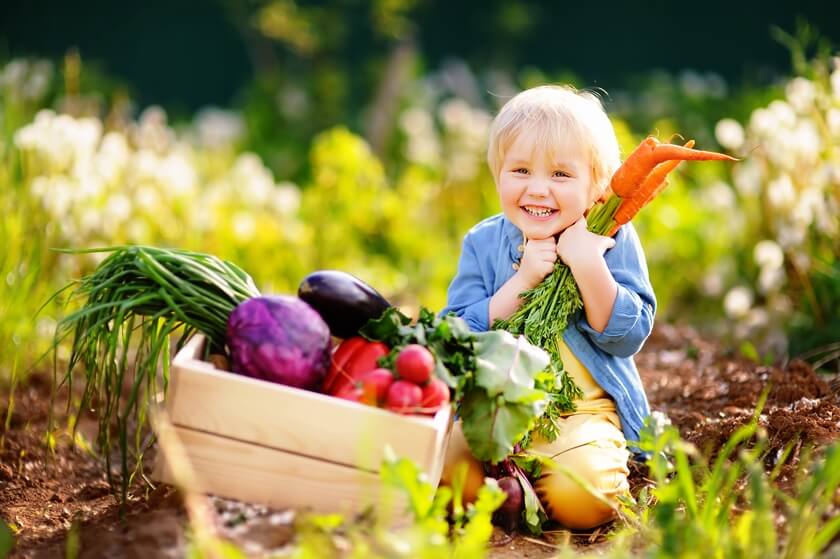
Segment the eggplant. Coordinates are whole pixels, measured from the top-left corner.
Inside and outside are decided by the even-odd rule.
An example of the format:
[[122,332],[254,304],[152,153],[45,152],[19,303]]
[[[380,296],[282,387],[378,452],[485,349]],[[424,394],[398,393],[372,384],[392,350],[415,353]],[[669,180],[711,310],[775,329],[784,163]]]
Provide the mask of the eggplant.
[[358,332],[369,320],[379,318],[391,304],[371,286],[351,274],[336,270],[319,270],[305,276],[298,289],[298,297],[307,303],[317,311],[327,324],[333,337],[346,338],[358,335]]

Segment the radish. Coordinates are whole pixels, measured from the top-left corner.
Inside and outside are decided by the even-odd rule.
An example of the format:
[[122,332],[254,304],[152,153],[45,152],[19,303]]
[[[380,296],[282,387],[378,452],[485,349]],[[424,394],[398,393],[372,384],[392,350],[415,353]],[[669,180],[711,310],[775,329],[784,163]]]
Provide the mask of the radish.
[[400,378],[419,384],[425,384],[431,377],[435,365],[434,358],[430,351],[424,347],[418,344],[411,344],[403,348],[398,355],[395,363],[397,372]]
[[389,388],[394,382],[394,376],[390,370],[383,368],[377,368],[363,375],[359,381],[363,394],[363,402],[370,405],[377,406],[385,401]]
[[434,377],[422,389],[421,406],[423,413],[434,413],[441,409],[444,405],[450,401],[450,395],[449,388],[440,378]]
[[411,382],[404,380],[396,380],[388,389],[386,400],[386,407],[391,410],[400,413],[408,414],[414,412],[421,402],[422,396],[422,389],[417,385]]

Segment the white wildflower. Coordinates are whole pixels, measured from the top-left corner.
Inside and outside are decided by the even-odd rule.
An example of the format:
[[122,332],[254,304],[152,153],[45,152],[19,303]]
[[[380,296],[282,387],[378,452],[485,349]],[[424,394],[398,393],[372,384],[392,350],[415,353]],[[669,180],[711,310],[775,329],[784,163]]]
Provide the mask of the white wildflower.
[[840,140],[840,109],[836,108],[832,108],[827,111],[826,118],[827,123],[829,130],[831,134],[835,140]]
[[766,108],[758,108],[751,114],[749,126],[753,132],[762,137],[771,136],[777,128],[778,126],[777,120],[773,112]]
[[831,85],[835,99],[840,100],[840,68],[836,68],[832,73],[830,77]]
[[468,103],[462,99],[458,98],[452,98],[442,103],[439,110],[441,120],[447,129],[455,131],[459,130],[468,124],[472,111]]
[[107,201],[105,207],[105,213],[118,222],[122,222],[128,219],[132,214],[132,204],[130,199],[125,195],[121,193],[114,193]]
[[399,120],[401,129],[409,136],[417,134],[426,134],[433,133],[434,129],[434,124],[430,113],[424,109],[419,107],[412,107],[402,113]]
[[765,267],[760,270],[758,281],[758,290],[763,294],[765,294],[776,291],[781,287],[784,282],[785,276],[785,271],[781,268],[777,268]]
[[723,292],[724,284],[722,275],[717,271],[710,271],[702,277],[701,288],[704,294],[711,297],[717,297]]
[[730,118],[726,118],[719,121],[715,127],[715,136],[720,145],[729,150],[738,150],[744,144],[745,138],[744,130],[740,123]]
[[479,163],[477,157],[472,153],[462,151],[458,151],[451,156],[448,168],[450,178],[454,181],[461,181],[465,182],[473,179],[477,176]]
[[771,102],[768,108],[776,119],[777,128],[791,128],[796,124],[797,118],[796,114],[792,107],[786,102],[780,100],[776,100]]
[[169,154],[158,163],[157,174],[160,186],[164,187],[166,192],[171,196],[185,198],[190,196],[196,191],[198,178],[197,173],[185,153],[174,152]]
[[78,219],[78,224],[81,232],[85,237],[89,237],[98,231],[101,223],[100,213],[95,208],[88,206],[83,209]]
[[776,269],[780,268],[784,261],[784,254],[780,246],[773,240],[766,239],[757,243],[753,251],[754,259],[757,265],[763,268]]
[[790,250],[800,247],[805,240],[806,232],[804,228],[788,223],[783,223],[778,226],[777,235],[777,240],[780,246],[787,251],[791,258],[795,259],[798,253]]
[[753,293],[748,287],[742,286],[737,286],[729,290],[724,299],[723,303],[725,312],[729,317],[734,319],[743,318],[749,311],[753,302]]
[[722,181],[715,181],[706,189],[704,198],[714,210],[728,210],[734,208],[736,200],[732,188],[726,183]]
[[289,182],[285,182],[277,185],[272,198],[273,207],[275,212],[281,215],[292,216],[298,211],[301,201],[301,196],[300,189],[294,184]]
[[766,309],[760,307],[756,307],[749,310],[745,317],[744,321],[747,326],[752,329],[759,329],[765,327],[769,322],[769,314]]
[[247,242],[253,239],[256,232],[256,223],[254,217],[248,212],[238,212],[233,216],[232,225],[233,233],[236,239],[243,242]]
[[425,136],[415,136],[410,139],[405,149],[405,157],[414,163],[430,165],[434,165],[440,160],[441,154],[440,145],[435,137],[431,135]]
[[791,150],[796,154],[799,164],[813,165],[819,158],[822,143],[819,131],[815,123],[810,120],[801,120],[790,134],[789,139]]
[[158,209],[161,204],[161,198],[158,190],[148,185],[142,185],[135,190],[134,195],[134,200],[138,207],[146,212],[153,213]]
[[759,163],[752,159],[748,159],[746,162],[735,165],[733,169],[733,178],[735,186],[740,193],[745,196],[753,196],[759,193],[764,179],[764,173],[762,168]]
[[813,82],[803,77],[796,77],[787,84],[786,89],[786,95],[789,102],[795,111],[801,114],[805,114],[812,110],[815,102],[817,92],[816,87]]
[[796,192],[791,178],[787,174],[783,174],[776,179],[770,182],[767,187],[767,196],[772,207],[779,209],[786,209],[791,208],[796,199]]

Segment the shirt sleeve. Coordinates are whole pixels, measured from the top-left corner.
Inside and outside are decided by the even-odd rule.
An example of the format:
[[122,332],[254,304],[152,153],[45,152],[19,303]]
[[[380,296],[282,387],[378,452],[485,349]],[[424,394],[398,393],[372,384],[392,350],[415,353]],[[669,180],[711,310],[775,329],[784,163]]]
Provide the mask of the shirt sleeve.
[[577,326],[580,331],[589,336],[593,343],[605,352],[620,357],[629,357],[638,352],[651,332],[656,308],[656,299],[650,282],[645,258],[639,239],[632,225],[628,223],[621,227],[616,238],[616,245],[605,254],[605,260],[618,286],[617,296],[608,322],[603,332],[597,332],[587,321],[584,313],[581,313]]
[[472,331],[489,331],[489,303],[492,295],[487,292],[482,275],[479,261],[469,235],[463,241],[457,272],[448,289],[447,296],[447,305],[441,312],[441,316],[453,312],[464,320]]

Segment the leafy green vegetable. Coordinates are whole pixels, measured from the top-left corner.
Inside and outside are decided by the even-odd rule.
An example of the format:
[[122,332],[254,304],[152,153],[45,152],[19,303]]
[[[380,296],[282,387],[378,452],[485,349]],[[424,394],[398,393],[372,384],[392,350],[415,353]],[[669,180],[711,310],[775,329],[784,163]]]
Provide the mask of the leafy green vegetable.
[[507,402],[502,396],[492,398],[480,389],[476,389],[465,395],[461,403],[460,412],[463,422],[463,433],[472,453],[477,459],[494,463],[501,461],[513,451],[514,444],[524,437],[541,411],[540,402],[522,403]]
[[407,345],[415,343],[426,346],[434,354],[436,363],[435,374],[452,388],[457,388],[471,371],[475,371],[475,336],[461,319],[453,315],[439,318],[425,308],[421,308],[417,324],[411,325],[411,319],[394,307],[390,307],[379,319],[371,320],[360,330],[360,334],[368,339],[383,342],[393,349],[384,359],[382,365],[393,369],[395,360],[401,349]]
[[[253,280],[236,265],[207,254],[145,246],[119,246],[106,248],[59,251],[73,254],[97,252],[110,253],[93,272],[56,293],[53,298],[71,287],[70,300],[83,299],[82,307],[62,319],[57,326],[54,347],[57,356],[58,344],[69,336],[72,340],[71,355],[62,381],[72,387],[75,371],[84,369],[85,385],[80,402],[72,402],[74,391],[68,390],[68,405],[84,411],[96,405],[100,408],[98,442],[104,458],[109,482],[115,488],[111,465],[112,450],[118,443],[122,473],[120,497],[124,503],[131,480],[141,466],[143,453],[151,443],[143,440],[143,428],[148,422],[148,409],[160,391],[166,392],[169,372],[170,334],[180,330],[179,348],[196,331],[204,332],[217,351],[223,351],[228,316],[241,301],[260,295]],[[159,386],[158,367],[163,371],[163,386]],[[129,452],[134,451],[135,464],[130,464]]]
[[382,364],[391,367],[402,346],[417,342],[429,348],[436,357],[435,373],[455,391],[454,401],[458,403],[465,436],[472,452],[478,460],[496,462],[502,460],[513,450],[514,444],[527,435],[545,407],[546,392],[534,386],[537,375],[549,365],[549,357],[545,352],[529,343],[525,339],[503,331],[472,333],[463,320],[451,314],[441,318],[422,308],[417,323],[412,325],[411,319],[391,307],[378,319],[370,321],[360,332],[366,338],[387,343],[392,349]]

